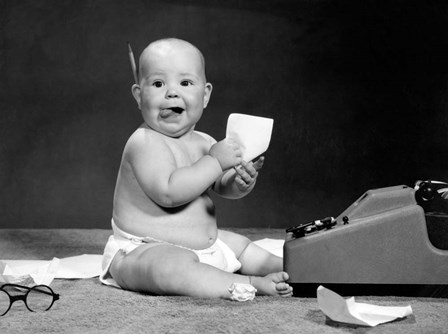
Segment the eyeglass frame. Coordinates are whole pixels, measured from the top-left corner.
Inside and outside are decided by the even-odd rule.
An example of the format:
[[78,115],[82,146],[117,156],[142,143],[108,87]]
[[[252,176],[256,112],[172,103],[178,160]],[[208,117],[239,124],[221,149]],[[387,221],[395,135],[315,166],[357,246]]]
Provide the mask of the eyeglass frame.
[[[8,283],[0,286],[0,291],[4,291],[8,295],[10,300],[10,304],[7,310],[2,314],[0,316],[3,316],[7,314],[11,308],[12,304],[16,301],[21,300],[23,301],[27,309],[32,312],[36,312],[29,307],[26,301],[28,295],[31,290],[34,290],[44,294],[51,295],[47,292],[35,288],[42,287],[48,288],[51,293],[52,299],[50,306],[43,311],[48,311],[53,305],[55,301],[59,300],[60,295],[54,292],[49,286],[41,284],[30,287],[20,285],[16,284]],[[12,287],[27,290],[25,294],[11,295],[3,287]]]

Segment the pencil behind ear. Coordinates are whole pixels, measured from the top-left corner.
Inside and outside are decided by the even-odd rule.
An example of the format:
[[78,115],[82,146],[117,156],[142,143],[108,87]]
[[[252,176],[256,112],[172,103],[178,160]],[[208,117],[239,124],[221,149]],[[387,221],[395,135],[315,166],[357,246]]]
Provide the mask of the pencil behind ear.
[[128,48],[128,53],[130,62],[135,84],[138,84],[138,77],[137,68],[134,55],[130,44],[131,43],[127,42]]

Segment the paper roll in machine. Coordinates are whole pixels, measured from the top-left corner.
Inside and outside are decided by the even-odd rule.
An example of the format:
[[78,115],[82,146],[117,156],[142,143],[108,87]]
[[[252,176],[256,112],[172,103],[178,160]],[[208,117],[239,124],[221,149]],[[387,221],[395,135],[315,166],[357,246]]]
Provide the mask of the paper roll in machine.
[[284,268],[290,276],[289,282],[294,288],[294,296],[315,296],[317,286],[321,284],[339,293],[349,295],[385,295],[430,296],[435,292],[448,286],[448,200],[444,198],[448,193],[448,184],[434,181],[418,181],[415,188],[404,186],[395,186],[367,191],[336,218],[327,218],[288,228],[284,247]]

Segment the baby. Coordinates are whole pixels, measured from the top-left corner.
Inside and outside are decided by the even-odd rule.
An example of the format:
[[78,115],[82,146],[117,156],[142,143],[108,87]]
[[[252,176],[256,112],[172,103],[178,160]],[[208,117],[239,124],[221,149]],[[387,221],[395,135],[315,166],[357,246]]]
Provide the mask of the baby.
[[242,153],[237,143],[227,139],[217,142],[207,134],[194,130],[208,103],[212,92],[212,85],[206,81],[204,56],[196,47],[186,41],[170,38],[153,42],[141,53],[139,67],[139,84],[133,85],[132,92],[145,122],[131,135],[125,147],[117,180],[114,198],[112,226],[114,235],[109,238],[103,258],[103,272],[100,278],[103,283],[131,290],[163,295],[183,295],[199,297],[232,298],[231,286],[255,287],[258,293],[265,295],[292,296],[292,289],[286,282],[289,276],[284,272],[282,259],[257,246],[244,236],[218,229],[214,205],[209,195],[211,190],[226,198],[240,198],[248,194],[254,187],[258,173],[263,164],[263,156],[255,162],[242,161]]

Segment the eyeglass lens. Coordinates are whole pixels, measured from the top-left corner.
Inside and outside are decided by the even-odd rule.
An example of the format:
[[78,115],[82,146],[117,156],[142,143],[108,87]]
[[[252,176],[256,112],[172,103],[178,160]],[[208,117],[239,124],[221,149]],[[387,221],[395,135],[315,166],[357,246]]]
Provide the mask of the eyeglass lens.
[[53,293],[48,287],[40,285],[41,286],[36,286],[31,289],[27,294],[26,303],[29,309],[36,312],[45,311],[49,309],[52,305],[53,301]]
[[10,299],[8,294],[4,291],[0,290],[0,316],[5,314],[8,310],[10,306]]

